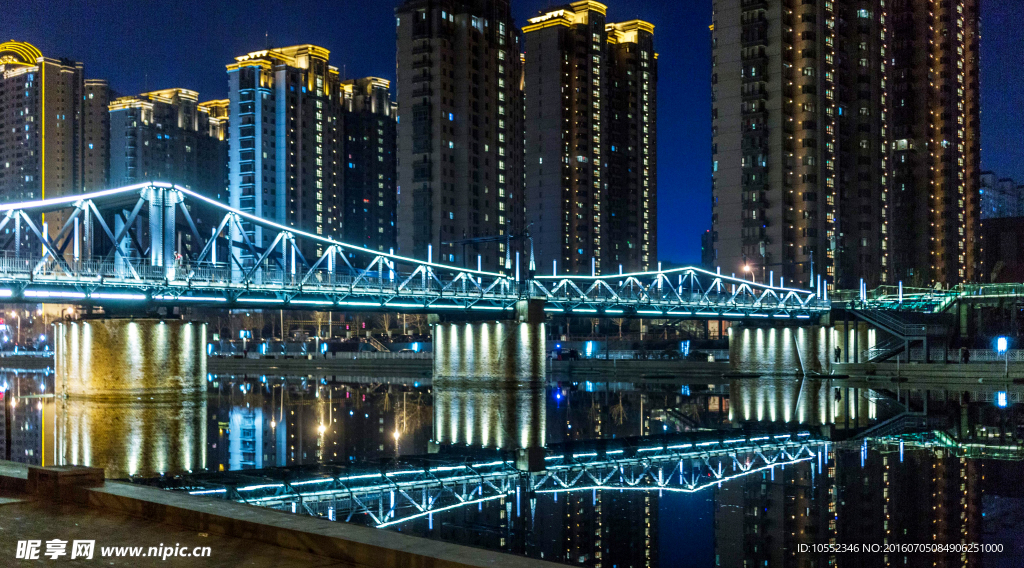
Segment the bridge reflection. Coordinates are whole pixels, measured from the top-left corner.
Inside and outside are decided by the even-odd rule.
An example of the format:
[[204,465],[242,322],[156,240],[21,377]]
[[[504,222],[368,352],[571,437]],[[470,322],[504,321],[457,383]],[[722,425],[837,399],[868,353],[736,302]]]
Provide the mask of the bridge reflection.
[[515,467],[515,462],[507,459],[468,463],[411,457],[376,468],[343,468],[325,465],[295,476],[294,472],[267,470],[191,478],[190,494],[216,496],[260,506],[348,521],[361,520],[380,528],[494,500],[517,499],[538,494],[601,490],[618,491],[696,492],[745,475],[814,459],[826,443],[808,432],[725,438],[720,431],[682,437],[669,437],[656,441],[637,439],[605,442],[581,449],[579,444],[558,445],[547,448],[544,471],[529,473]]

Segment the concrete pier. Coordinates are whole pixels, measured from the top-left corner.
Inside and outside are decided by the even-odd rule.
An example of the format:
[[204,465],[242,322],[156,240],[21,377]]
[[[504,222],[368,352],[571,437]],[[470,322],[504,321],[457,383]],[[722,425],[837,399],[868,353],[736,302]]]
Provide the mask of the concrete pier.
[[58,395],[92,397],[123,397],[196,396],[205,392],[206,366],[205,344],[206,324],[175,320],[121,318],[115,319],[93,319],[55,324],[55,355],[56,391]]

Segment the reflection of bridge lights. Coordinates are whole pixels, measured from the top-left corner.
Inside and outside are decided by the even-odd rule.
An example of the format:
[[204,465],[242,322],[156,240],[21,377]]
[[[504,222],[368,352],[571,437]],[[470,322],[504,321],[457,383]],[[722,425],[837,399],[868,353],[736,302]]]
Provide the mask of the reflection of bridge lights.
[[323,435],[324,434],[326,430],[326,426],[325,425],[321,423],[318,428],[318,431],[320,435]]

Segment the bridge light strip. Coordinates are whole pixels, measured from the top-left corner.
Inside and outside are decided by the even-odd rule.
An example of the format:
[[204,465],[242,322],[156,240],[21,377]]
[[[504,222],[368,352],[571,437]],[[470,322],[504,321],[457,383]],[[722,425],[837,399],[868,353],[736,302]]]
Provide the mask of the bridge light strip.
[[663,315],[663,311],[651,310],[637,310],[636,312],[637,314],[648,315]]
[[86,294],[78,292],[46,291],[32,290],[27,290],[23,293],[25,297],[34,298],[57,298],[80,299],[86,298]]
[[623,314],[624,312],[623,310],[619,309],[607,309],[606,308],[605,313],[610,314]]
[[574,308],[571,310],[575,313],[597,313],[598,309],[580,308]]
[[469,501],[465,501],[443,507],[422,512],[404,518],[378,524],[375,528],[383,528],[408,521],[423,517],[434,513],[438,513],[453,509],[512,496],[513,492],[508,492],[480,499]]
[[766,314],[756,313],[752,313],[748,315],[751,317],[767,318],[770,317]]
[[92,299],[117,300],[130,300],[139,301],[146,300],[147,296],[143,294],[115,293],[93,293],[88,296]]
[[202,301],[223,302],[227,302],[227,299],[223,297],[214,297],[192,296],[180,296],[176,297],[171,295],[155,295],[153,300],[170,301]]
[[333,305],[335,302],[324,300],[292,300],[289,302],[293,304],[310,305]]
[[11,297],[13,293],[12,292],[11,290],[7,289],[0,289],[0,297]]
[[716,312],[697,312],[697,314],[695,315],[702,316],[717,316],[721,315]]
[[554,312],[563,313],[565,310],[561,308],[551,308],[545,307],[544,310],[546,312]]

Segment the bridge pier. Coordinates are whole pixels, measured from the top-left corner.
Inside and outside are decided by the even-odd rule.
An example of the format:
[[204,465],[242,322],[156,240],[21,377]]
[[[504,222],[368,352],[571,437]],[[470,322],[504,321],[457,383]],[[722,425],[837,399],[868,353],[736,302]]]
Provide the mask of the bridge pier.
[[54,435],[57,465],[84,465],[104,468],[107,478],[122,478],[134,475],[150,477],[169,472],[200,470],[206,463],[206,374],[205,325],[174,320],[112,318],[108,319],[91,319],[55,324],[55,364],[56,414]]
[[[444,452],[444,446],[456,445],[511,452],[518,466],[525,471],[539,471],[544,469],[545,423],[544,377],[546,373],[545,324],[505,320],[473,323],[440,323],[434,325],[434,418],[430,452]],[[520,312],[526,320],[535,307],[525,304]]]
[[107,319],[90,319],[56,324],[54,337],[56,390],[58,395],[77,397],[116,397],[193,396],[205,394],[206,384],[206,324],[160,319],[111,318]]

